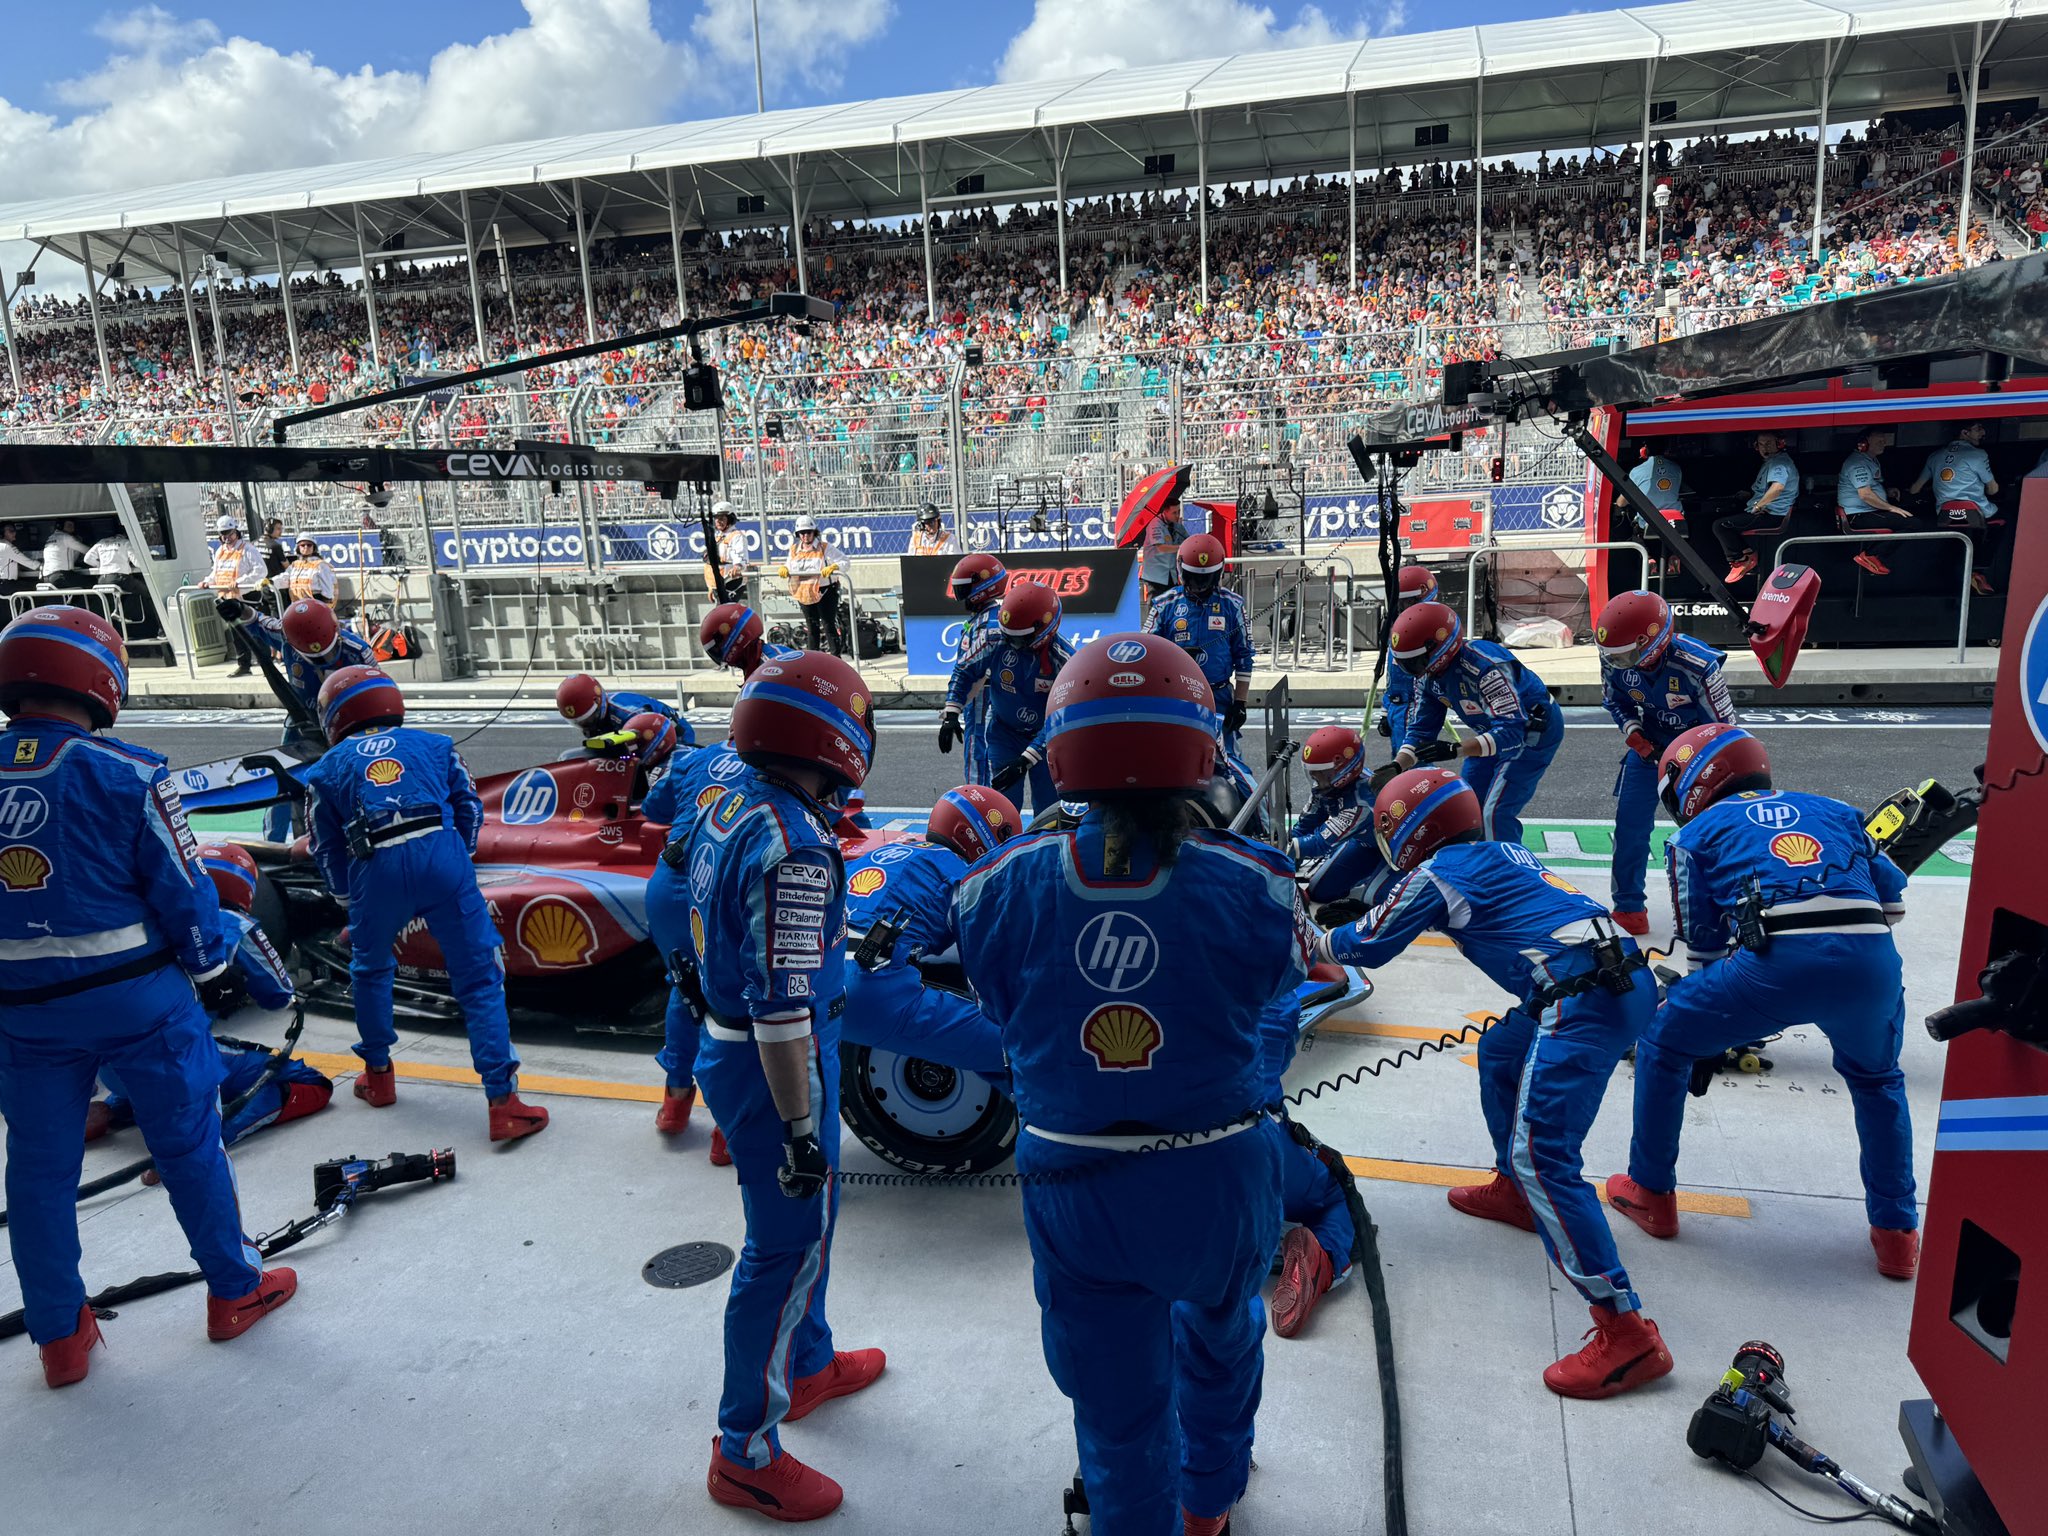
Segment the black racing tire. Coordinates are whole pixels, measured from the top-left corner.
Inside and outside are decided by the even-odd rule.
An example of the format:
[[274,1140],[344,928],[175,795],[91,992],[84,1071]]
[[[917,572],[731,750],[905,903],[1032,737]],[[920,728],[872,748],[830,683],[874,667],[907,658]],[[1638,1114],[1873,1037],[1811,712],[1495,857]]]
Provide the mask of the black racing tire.
[[[1011,1156],[1020,1124],[1011,1098],[979,1075],[864,1045],[841,1043],[841,1121],[877,1156],[907,1173],[938,1176],[979,1174],[999,1166]],[[918,1124],[926,1116],[943,1135]]]
[[259,869],[252,903],[251,916],[282,958],[289,958],[293,943],[286,907],[282,896],[268,874]]

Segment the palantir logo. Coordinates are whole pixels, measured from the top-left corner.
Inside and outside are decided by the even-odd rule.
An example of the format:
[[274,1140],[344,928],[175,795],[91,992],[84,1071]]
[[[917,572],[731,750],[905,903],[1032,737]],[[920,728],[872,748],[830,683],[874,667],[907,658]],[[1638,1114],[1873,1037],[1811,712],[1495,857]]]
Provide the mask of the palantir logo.
[[15,785],[0,789],[0,840],[19,840],[34,835],[47,822],[49,811],[47,802],[41,791],[25,786]]
[[1076,940],[1075,961],[1082,978],[1098,990],[1114,994],[1130,992],[1146,983],[1156,971],[1161,951],[1150,926],[1130,913],[1110,910],[1097,916],[1084,926]]
[[1801,818],[1796,806],[1781,801],[1751,802],[1745,808],[1745,814],[1754,824],[1772,831],[1782,831],[1795,827]]
[[559,798],[557,784],[546,769],[534,768],[521,773],[506,789],[501,806],[501,819],[507,825],[532,825],[546,822],[554,814]]

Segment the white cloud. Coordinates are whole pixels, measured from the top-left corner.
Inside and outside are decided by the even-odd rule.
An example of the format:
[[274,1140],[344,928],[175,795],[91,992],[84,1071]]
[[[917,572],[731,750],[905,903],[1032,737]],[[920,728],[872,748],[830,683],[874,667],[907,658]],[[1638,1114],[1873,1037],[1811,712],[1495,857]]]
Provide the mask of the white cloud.
[[1365,35],[1363,22],[1340,25],[1315,4],[1301,5],[1284,25],[1271,7],[1234,0],[1037,0],[1032,19],[1010,42],[996,72],[1005,81],[1068,77],[1114,68],[1151,65],[1275,49],[1321,45]]
[[[769,107],[777,105],[777,83],[795,77],[817,92],[837,91],[843,83],[842,59],[845,50],[878,37],[894,14],[893,0],[760,0],[762,55]],[[751,105],[754,57],[752,0],[707,0],[691,27],[730,94],[744,94]]]

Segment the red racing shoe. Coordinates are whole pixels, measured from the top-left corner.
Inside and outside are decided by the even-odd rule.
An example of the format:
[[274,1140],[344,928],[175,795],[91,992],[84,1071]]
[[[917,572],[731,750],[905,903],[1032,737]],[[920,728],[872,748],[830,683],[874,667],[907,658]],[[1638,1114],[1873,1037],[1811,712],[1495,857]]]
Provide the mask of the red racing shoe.
[[103,1138],[114,1129],[112,1112],[104,1100],[94,1100],[89,1103],[85,1117],[84,1141],[90,1143]]
[[1876,1255],[1877,1267],[1881,1274],[1890,1278],[1912,1281],[1916,1275],[1920,1252],[1920,1236],[1917,1230],[1902,1230],[1871,1227],[1870,1239]]
[[1724,578],[1724,584],[1732,585],[1745,579],[1755,571],[1760,560],[1756,553],[1749,552],[1739,557],[1730,567]]
[[658,1132],[671,1135],[682,1133],[687,1128],[696,1099],[696,1090],[693,1086],[680,1092],[665,1089],[663,1101],[657,1111],[655,1124]]
[[1279,1277],[1272,1295],[1273,1331],[1282,1338],[1294,1338],[1302,1329],[1323,1295],[1329,1291],[1334,1280],[1334,1266],[1309,1227],[1297,1226],[1288,1231],[1282,1245]]
[[1182,1508],[1183,1536],[1229,1536],[1230,1526],[1230,1512],[1215,1516],[1196,1516]]
[[1637,938],[1647,937],[1649,931],[1649,922],[1646,911],[1640,910],[1627,911],[1616,909],[1611,914],[1614,921],[1623,931]]
[[1636,1311],[1620,1312],[1597,1306],[1590,1309],[1595,1326],[1587,1331],[1588,1342],[1579,1351],[1552,1364],[1543,1371],[1544,1384],[1558,1395],[1587,1400],[1604,1399],[1636,1388],[1670,1373],[1674,1363],[1655,1323]]
[[755,1511],[773,1520],[796,1523],[820,1519],[836,1510],[843,1501],[843,1489],[834,1480],[811,1468],[786,1451],[778,1452],[766,1467],[755,1469],[726,1459],[715,1437],[706,1486],[713,1500],[722,1505]]
[[39,1353],[47,1387],[54,1389],[76,1383],[88,1375],[90,1350],[103,1343],[97,1317],[89,1305],[81,1305],[77,1326],[72,1334],[40,1346]]
[[489,1138],[492,1142],[511,1141],[538,1133],[549,1124],[549,1112],[546,1108],[525,1104],[515,1091],[489,1101]]
[[783,1419],[785,1423],[796,1423],[826,1401],[858,1392],[872,1384],[886,1369],[886,1355],[881,1349],[870,1349],[836,1352],[827,1367],[792,1384],[790,1406]]
[[221,1342],[240,1336],[273,1311],[287,1303],[295,1293],[297,1284],[296,1270],[286,1267],[263,1271],[257,1288],[242,1297],[229,1299],[209,1295],[207,1302],[207,1332],[209,1340]]
[[1674,1191],[1661,1193],[1646,1189],[1624,1173],[1608,1177],[1605,1186],[1610,1207],[1624,1215],[1650,1236],[1661,1239],[1675,1238],[1679,1231],[1679,1216]]
[[289,1085],[285,1103],[271,1124],[275,1126],[312,1115],[326,1108],[331,1101],[333,1090],[332,1083],[294,1083]]
[[715,1127],[708,1154],[709,1160],[713,1166],[726,1167],[732,1166],[732,1160],[722,1129]]
[[1865,549],[1853,557],[1854,563],[1875,576],[1890,576],[1891,570],[1875,552]]
[[1531,1233],[1538,1229],[1524,1193],[1516,1183],[1496,1171],[1490,1182],[1484,1185],[1454,1187],[1447,1191],[1448,1202],[1456,1209],[1471,1216],[1501,1222]]
[[353,1086],[354,1096],[374,1107],[387,1107],[395,1103],[395,1069],[389,1064],[381,1068],[367,1067],[357,1076]]

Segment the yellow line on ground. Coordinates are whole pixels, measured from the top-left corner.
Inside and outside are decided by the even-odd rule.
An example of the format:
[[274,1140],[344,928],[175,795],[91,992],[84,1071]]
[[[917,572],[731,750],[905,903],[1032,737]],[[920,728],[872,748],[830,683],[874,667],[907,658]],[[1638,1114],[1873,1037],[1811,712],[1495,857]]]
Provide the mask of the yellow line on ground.
[[1317,1032],[1431,1041],[1439,1040],[1446,1035],[1457,1035],[1459,1030],[1443,1027],[1395,1024],[1376,1021],[1337,1018],[1324,1021],[1317,1026]]
[[[660,1104],[665,1094],[661,1086],[534,1074],[522,1071],[518,1077],[521,1092]],[[396,1075],[402,1079],[481,1086],[481,1079],[470,1069],[400,1060],[394,1063]],[[353,1075],[359,1072],[363,1063],[354,1054],[304,1052],[300,1058],[331,1076]]]
[[[1347,1166],[1358,1176],[1377,1180],[1446,1187],[1484,1182],[1492,1171],[1487,1169],[1384,1159],[1346,1157]],[[1680,1190],[1677,1196],[1678,1209],[1682,1212],[1749,1219],[1753,1213],[1746,1197]],[[1596,1176],[1593,1181],[1601,1199],[1605,1203],[1604,1180]]]

